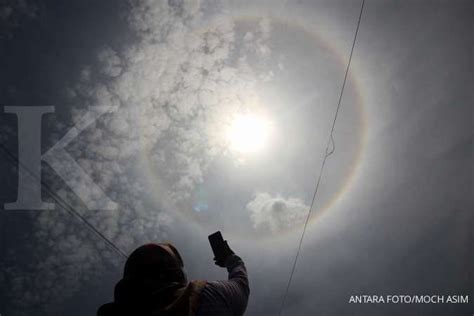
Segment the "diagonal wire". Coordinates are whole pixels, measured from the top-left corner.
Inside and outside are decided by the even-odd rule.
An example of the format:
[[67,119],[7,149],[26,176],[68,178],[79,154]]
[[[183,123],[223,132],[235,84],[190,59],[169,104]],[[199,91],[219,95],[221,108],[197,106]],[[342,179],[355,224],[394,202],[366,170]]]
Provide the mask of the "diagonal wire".
[[[281,315],[285,304],[296,267],[301,250],[308,223],[311,217],[313,206],[314,206],[317,194],[321,181],[322,175],[327,158],[334,153],[335,149],[334,135],[334,130],[338,115],[347,79],[348,74],[350,67],[354,49],[360,25],[365,3],[365,0],[362,0],[360,11],[349,57],[338,101],[337,106],[332,125],[329,139],[325,151],[325,155],[320,168],[315,189],[302,232],[296,254],[286,288],[284,294],[278,315]],[[329,150],[331,144],[332,146],[331,150]]]
[[7,148],[2,144],[0,144],[0,147],[9,159],[10,162],[14,165],[18,164],[18,170],[20,167],[25,170],[36,180],[40,182],[42,186],[48,193],[62,208],[85,224],[85,226],[103,240],[108,247],[115,252],[126,259],[128,258],[127,254],[123,251],[93,225],[82,215],[72,206],[68,203],[60,196],[53,191],[46,183],[41,180],[41,177],[31,170],[26,166]]

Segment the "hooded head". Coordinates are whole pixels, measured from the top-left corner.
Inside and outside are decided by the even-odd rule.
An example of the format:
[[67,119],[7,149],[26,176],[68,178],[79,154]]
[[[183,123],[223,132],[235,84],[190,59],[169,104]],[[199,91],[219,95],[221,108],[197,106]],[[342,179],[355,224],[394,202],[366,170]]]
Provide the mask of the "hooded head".
[[119,281],[115,287],[114,296],[114,302],[120,306],[119,310],[124,308],[138,314],[146,314],[155,309],[164,307],[175,300],[180,290],[186,286],[187,280],[182,259],[176,248],[172,245],[168,243],[162,243],[160,244],[147,244],[138,248],[130,255],[125,264],[123,278]]
[[136,249],[127,260],[125,265],[123,279],[132,279],[142,281],[150,281],[163,284],[178,283],[184,285],[188,282],[185,274],[183,261],[177,249],[171,243],[161,243],[159,244],[146,244]]

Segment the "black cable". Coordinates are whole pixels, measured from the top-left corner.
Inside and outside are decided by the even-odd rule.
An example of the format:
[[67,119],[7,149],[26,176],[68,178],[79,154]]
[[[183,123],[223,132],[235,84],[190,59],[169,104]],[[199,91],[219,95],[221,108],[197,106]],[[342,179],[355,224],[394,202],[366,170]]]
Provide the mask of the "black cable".
[[[296,254],[282,301],[282,303],[278,315],[281,315],[286,301],[289,290],[293,277],[296,267],[297,262],[301,251],[303,241],[307,227],[309,221],[311,217],[312,211],[314,205],[321,180],[323,171],[327,158],[334,153],[335,149],[335,144],[333,135],[335,126],[337,119],[343,95],[351,62],[360,24],[365,2],[365,0],[362,0],[360,11],[357,24],[351,49],[347,66],[346,68],[342,86],[337,105],[337,108],[334,117],[330,134],[330,137],[326,146],[325,155],[320,168],[318,177],[315,189],[305,222],[303,228]],[[334,145],[333,146],[330,152],[328,152],[330,144]]]
[[57,203],[64,209],[69,213],[77,218],[85,224],[87,228],[88,228],[103,240],[109,248],[126,259],[129,257],[124,252],[102,233],[98,230],[83,216],[75,210],[75,208],[68,203],[61,197],[54,192],[47,184],[42,181],[40,176],[37,175],[27,167],[21,163],[19,159],[13,154],[2,144],[0,145],[3,151],[8,157],[13,164],[18,164],[18,169],[21,167],[27,171],[30,175],[41,183],[41,185],[53,199]]

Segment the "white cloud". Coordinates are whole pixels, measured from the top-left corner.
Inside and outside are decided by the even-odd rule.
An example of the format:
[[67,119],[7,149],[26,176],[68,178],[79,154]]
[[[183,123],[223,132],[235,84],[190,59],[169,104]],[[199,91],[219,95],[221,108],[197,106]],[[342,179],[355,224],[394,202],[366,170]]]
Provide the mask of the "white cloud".
[[121,61],[116,52],[109,47],[107,47],[101,51],[98,56],[98,59],[101,64],[102,62],[102,67],[101,72],[105,75],[112,77],[116,77],[120,75],[122,71]]
[[252,201],[247,204],[246,208],[250,215],[251,220],[255,229],[258,230],[262,230],[274,233],[288,229],[302,224],[306,218],[309,208],[303,201],[297,198],[284,198],[278,195],[275,196],[268,193],[257,193]]

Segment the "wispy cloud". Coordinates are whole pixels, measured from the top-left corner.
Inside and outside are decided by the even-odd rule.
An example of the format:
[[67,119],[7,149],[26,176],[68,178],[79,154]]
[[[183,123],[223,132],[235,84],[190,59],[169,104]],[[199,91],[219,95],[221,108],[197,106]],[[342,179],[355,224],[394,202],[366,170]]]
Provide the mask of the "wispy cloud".
[[18,28],[25,19],[32,19],[38,17],[39,6],[35,2],[22,0],[20,1],[12,0],[2,1],[2,4],[0,6],[0,39],[8,39],[12,37],[14,32],[16,28]]

